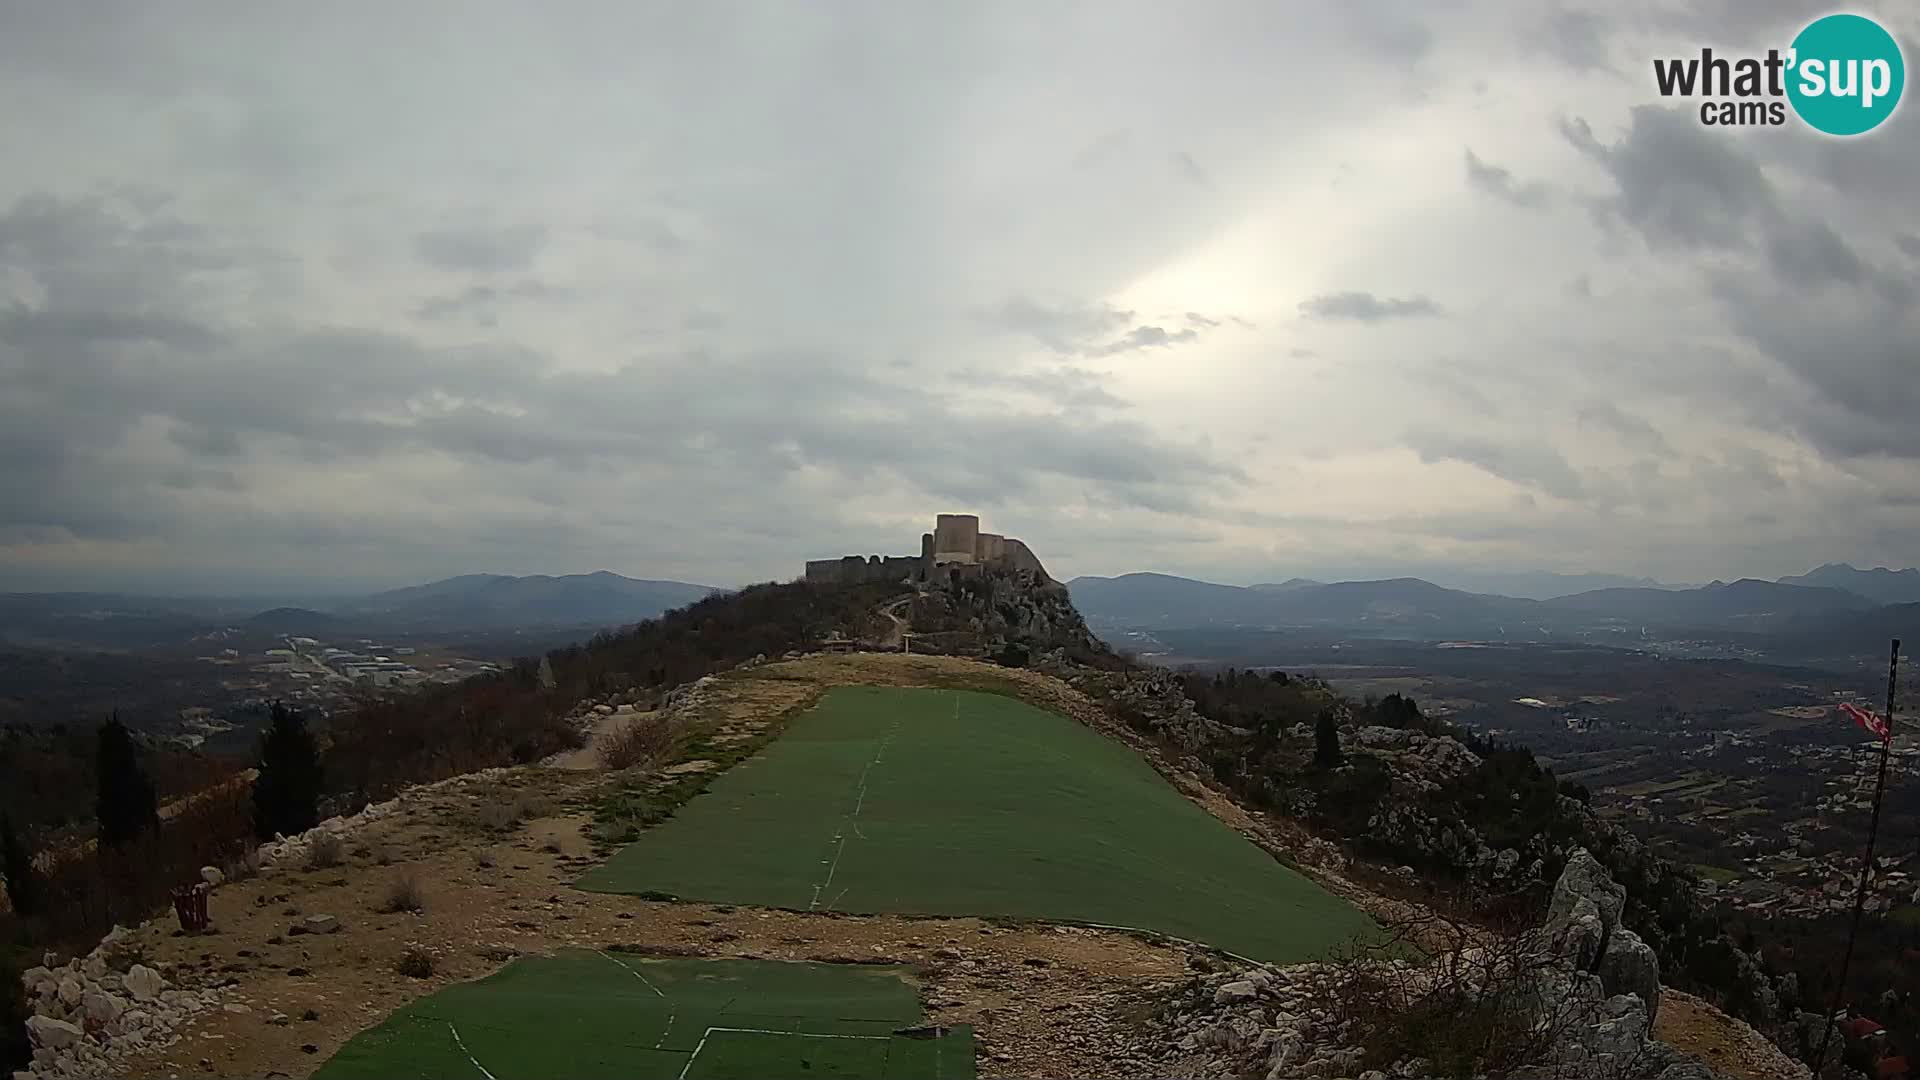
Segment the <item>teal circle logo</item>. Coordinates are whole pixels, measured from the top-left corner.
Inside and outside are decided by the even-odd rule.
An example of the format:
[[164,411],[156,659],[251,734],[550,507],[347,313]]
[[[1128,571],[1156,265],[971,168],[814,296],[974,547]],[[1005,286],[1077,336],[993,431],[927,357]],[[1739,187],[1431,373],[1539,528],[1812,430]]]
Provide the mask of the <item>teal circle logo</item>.
[[1896,109],[1904,88],[1904,55],[1892,35],[1872,19],[1852,14],[1834,14],[1819,18],[1801,30],[1792,43],[1788,96],[1797,114],[1810,126],[1828,135],[1849,136],[1861,134],[1880,126]]

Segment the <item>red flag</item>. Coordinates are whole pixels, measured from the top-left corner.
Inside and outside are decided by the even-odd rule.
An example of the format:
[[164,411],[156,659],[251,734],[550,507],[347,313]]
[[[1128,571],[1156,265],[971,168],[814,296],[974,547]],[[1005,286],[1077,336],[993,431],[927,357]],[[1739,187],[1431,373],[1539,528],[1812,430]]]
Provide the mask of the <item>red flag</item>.
[[1871,711],[1850,703],[1842,703],[1838,706],[1844,714],[1852,718],[1864,729],[1884,742],[1890,740],[1891,734],[1890,727],[1886,719]]

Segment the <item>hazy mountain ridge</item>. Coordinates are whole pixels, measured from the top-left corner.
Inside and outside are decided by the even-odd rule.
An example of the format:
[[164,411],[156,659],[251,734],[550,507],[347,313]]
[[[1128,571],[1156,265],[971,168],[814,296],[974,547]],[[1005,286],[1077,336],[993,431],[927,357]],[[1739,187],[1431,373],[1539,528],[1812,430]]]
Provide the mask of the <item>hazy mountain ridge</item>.
[[616,626],[640,622],[722,590],[707,586],[667,580],[634,579],[603,570],[592,574],[557,576],[466,575],[345,599],[151,597],[116,593],[0,593],[0,642],[55,648],[107,647],[138,648],[177,643],[227,626],[276,635],[296,634],[483,631]]
[[1920,602],[1920,569],[1908,568],[1897,570],[1880,567],[1863,570],[1844,563],[1829,563],[1801,575],[1778,578],[1778,583],[1843,589],[1883,604],[1903,604]]
[[[1540,600],[1450,589],[1416,577],[1320,584],[1295,579],[1282,585],[1230,586],[1158,574],[1130,574],[1112,578],[1084,577],[1067,582],[1076,605],[1095,625],[1144,629],[1206,626],[1317,627],[1391,636],[1541,640],[1582,636],[1583,632],[1637,631],[1819,634],[1834,620],[1847,620],[1883,607],[1873,600],[1846,589],[1748,579],[1689,587],[1615,587]],[[1893,609],[1874,621],[1906,622],[1906,613]]]

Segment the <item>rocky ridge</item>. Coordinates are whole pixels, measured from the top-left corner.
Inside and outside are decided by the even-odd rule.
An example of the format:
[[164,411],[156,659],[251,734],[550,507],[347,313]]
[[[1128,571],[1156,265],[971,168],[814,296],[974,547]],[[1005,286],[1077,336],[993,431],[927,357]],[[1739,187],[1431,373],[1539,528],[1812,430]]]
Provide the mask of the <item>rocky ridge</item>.
[[[1624,891],[1584,849],[1576,854],[1556,884],[1552,910],[1534,940],[1540,948],[1524,963],[1504,969],[1512,984],[1487,980],[1466,988],[1503,1007],[1529,1009],[1535,1029],[1550,1032],[1535,1060],[1507,1074],[1515,1080],[1724,1080],[1709,1065],[1651,1037],[1660,995],[1658,965],[1649,948],[1618,922]],[[1171,989],[1155,1019],[1165,1049],[1159,1064],[1173,1076],[1255,1076],[1275,1080],[1322,1077],[1367,1080],[1428,1080],[1442,1075],[1428,1059],[1410,1055],[1384,1064],[1366,1044],[1366,1018],[1337,1016],[1328,1003],[1340,1000],[1342,980],[1367,977],[1372,963],[1432,993],[1459,989],[1428,973],[1440,970],[1489,971],[1469,957],[1439,957],[1418,968],[1401,959],[1353,960],[1285,967],[1221,964]],[[1375,1036],[1396,1021],[1386,1016],[1370,1029]]]

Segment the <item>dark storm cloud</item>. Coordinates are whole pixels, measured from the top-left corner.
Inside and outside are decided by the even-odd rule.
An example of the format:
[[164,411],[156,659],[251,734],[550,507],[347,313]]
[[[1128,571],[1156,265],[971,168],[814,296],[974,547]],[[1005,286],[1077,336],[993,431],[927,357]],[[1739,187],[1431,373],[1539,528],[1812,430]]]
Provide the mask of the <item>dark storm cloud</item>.
[[1510,445],[1471,435],[1433,430],[1415,430],[1407,433],[1406,444],[1428,463],[1453,460],[1474,466],[1511,483],[1562,498],[1575,499],[1586,493],[1581,478],[1556,450],[1543,444]]
[[1612,146],[1603,145],[1578,122],[1565,128],[1570,140],[1603,168],[1617,189],[1596,210],[1631,227],[1651,249],[1701,252],[1699,270],[1733,330],[1813,392],[1805,399],[1783,396],[1779,388],[1762,386],[1772,403],[1741,402],[1742,407],[1779,412],[1822,449],[1846,458],[1874,453],[1917,458],[1920,450],[1909,437],[1913,415],[1920,414],[1920,382],[1913,379],[1913,342],[1920,333],[1920,306],[1906,277],[1873,264],[1829,221],[1786,201],[1746,146],[1681,111],[1648,106],[1634,109],[1630,129]]
[[[33,202],[30,217],[41,223],[69,216],[79,227],[48,229],[38,258],[20,258],[17,243],[0,269],[67,276],[43,307],[14,306],[0,321],[0,445],[8,465],[0,491],[0,523],[10,534],[115,539],[167,533],[189,512],[179,493],[196,490],[229,501],[242,522],[250,484],[268,482],[278,469],[428,455],[482,469],[530,470],[564,484],[638,463],[684,470],[685,497],[726,485],[728,476],[768,476],[803,467],[904,479],[939,497],[1015,495],[1058,480],[1117,503],[1187,510],[1246,476],[1204,447],[1169,442],[1138,422],[1090,417],[1086,406],[1120,404],[1084,373],[1060,372],[1026,382],[1054,402],[1050,409],[976,411],[919,378],[824,354],[774,351],[729,358],[663,357],[603,374],[557,372],[535,351],[503,342],[433,347],[396,333],[349,328],[224,327],[192,308],[163,258],[100,281],[99,297],[69,268],[105,265],[146,227],[135,221],[98,229],[90,207]],[[1015,303],[1000,313],[1032,334],[1110,329],[1130,315],[1105,308],[1049,310]],[[130,440],[146,428],[161,432],[175,459],[145,461]],[[1172,343],[1193,332],[1144,327],[1124,339],[1130,348]],[[140,312],[165,302],[181,313],[162,318],[100,311],[107,295]],[[17,215],[0,217],[0,236]]]
[[1631,131],[1612,147],[1600,143],[1584,120],[1572,118],[1561,125],[1567,141],[1604,167],[1618,186],[1616,195],[1595,207],[1604,219],[1618,220],[1637,230],[1653,248],[1741,247],[1748,242],[1747,224],[1772,206],[1773,195],[1766,177],[1755,162],[1739,152],[1734,141],[1703,127],[1692,113],[1652,105],[1633,108]]
[[1902,233],[1894,236],[1894,242],[1905,254],[1914,259],[1920,260],[1920,236]]
[[1465,153],[1467,176],[1470,186],[1494,198],[1525,209],[1540,209],[1546,207],[1552,199],[1551,187],[1542,182],[1519,183],[1508,169],[1483,161],[1469,148]]
[[1400,298],[1379,297],[1367,292],[1350,291],[1317,296],[1301,303],[1299,308],[1303,314],[1319,319],[1355,321],[1372,324],[1395,319],[1438,316],[1441,312],[1440,307],[1428,297],[1418,296]]
[[415,250],[425,262],[445,270],[493,273],[527,270],[546,239],[546,230],[541,226],[524,225],[505,227],[476,227],[446,228],[424,231],[415,236]]

